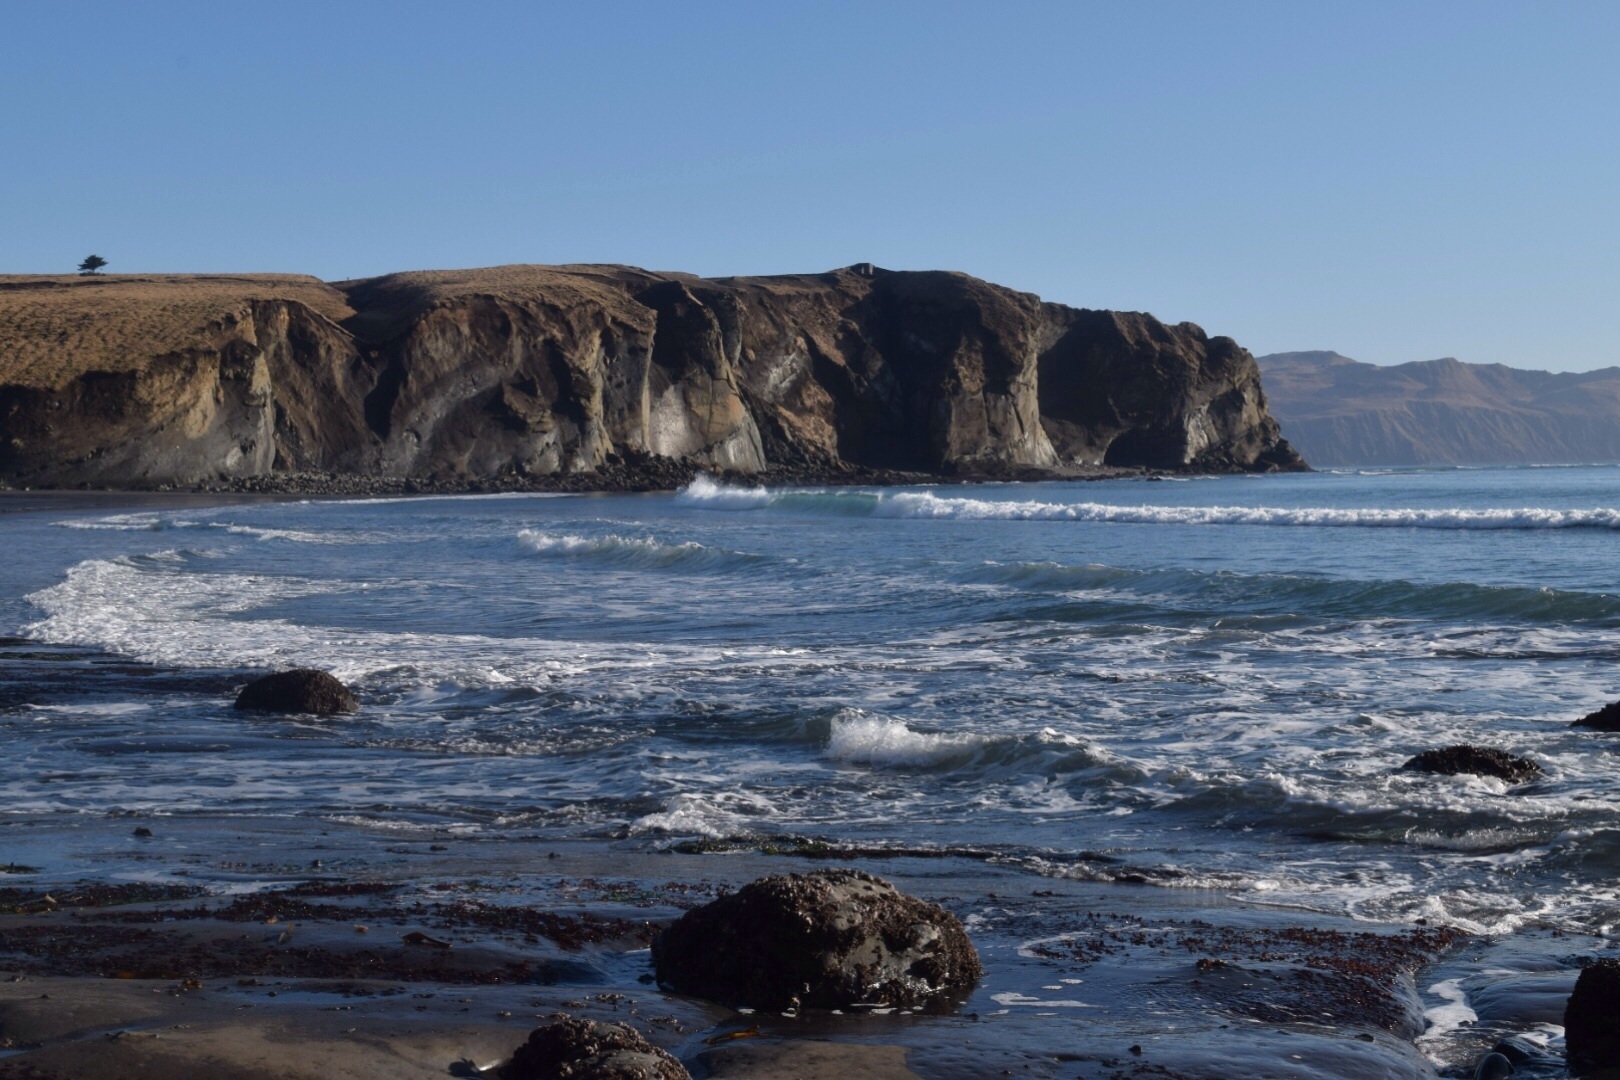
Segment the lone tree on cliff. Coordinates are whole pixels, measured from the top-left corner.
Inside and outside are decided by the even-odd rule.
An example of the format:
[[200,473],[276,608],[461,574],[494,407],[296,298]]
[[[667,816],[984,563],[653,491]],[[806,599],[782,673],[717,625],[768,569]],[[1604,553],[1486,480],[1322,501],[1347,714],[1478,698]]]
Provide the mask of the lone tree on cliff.
[[92,254],[84,259],[78,267],[78,272],[85,276],[97,274],[101,269],[107,265],[107,261],[98,255]]

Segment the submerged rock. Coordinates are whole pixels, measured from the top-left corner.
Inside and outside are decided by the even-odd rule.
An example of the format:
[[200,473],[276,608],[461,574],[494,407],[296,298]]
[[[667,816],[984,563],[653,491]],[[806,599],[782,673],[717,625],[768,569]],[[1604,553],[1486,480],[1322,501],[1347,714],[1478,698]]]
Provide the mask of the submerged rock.
[[1492,1047],[1491,1056],[1499,1056],[1505,1058],[1511,1065],[1515,1066],[1548,1058],[1545,1048],[1529,1042],[1518,1036],[1508,1036],[1497,1041]]
[[1543,775],[1543,770],[1534,760],[1509,754],[1501,749],[1458,744],[1441,749],[1425,751],[1410,759],[1403,765],[1404,769],[1442,775],[1470,774],[1500,778],[1510,783],[1518,783]]
[[1587,727],[1603,731],[1620,731],[1620,702],[1613,702],[1576,721],[1574,726]]
[[690,1073],[676,1058],[651,1044],[645,1037],[628,1025],[595,1021],[556,1013],[531,1032],[527,1040],[495,1074],[501,1080],[691,1080]]
[[244,687],[235,701],[235,707],[241,709],[325,715],[357,712],[359,700],[344,684],[327,672],[315,669],[293,669],[261,677]]
[[1566,1006],[1564,1020],[1567,1064],[1570,1072],[1578,1076],[1620,1066],[1620,959],[1608,958],[1598,960],[1582,970]]
[[659,983],[673,990],[733,1005],[778,1011],[802,1006],[831,1009],[863,1004],[913,1006],[970,989],[983,973],[976,952],[957,918],[939,906],[902,894],[884,879],[850,869],[766,877],[681,917],[655,940],[652,951]]

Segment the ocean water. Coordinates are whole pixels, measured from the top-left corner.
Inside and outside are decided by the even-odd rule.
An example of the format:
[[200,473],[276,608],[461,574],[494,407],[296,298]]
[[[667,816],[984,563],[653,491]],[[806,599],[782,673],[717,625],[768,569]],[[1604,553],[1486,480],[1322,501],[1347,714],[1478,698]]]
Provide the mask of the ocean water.
[[[1265,905],[1389,922],[1438,921],[1497,933],[1528,925],[1606,934],[1620,919],[1620,791],[1612,781],[1618,737],[1570,729],[1570,721],[1620,695],[1620,467],[1342,472],[1291,476],[861,489],[726,488],[703,477],[678,494],[468,497],[53,510],[0,515],[0,633],[17,637],[0,672],[0,814],[37,820],[116,814],[243,816],[359,826],[387,839],[414,832],[594,840],[655,850],[686,840],[793,835],[907,849],[962,849],[1029,875],[1220,891]],[[358,689],[363,713],[329,720],[256,716],[232,710],[232,690],[257,670],[288,666],[327,667]],[[1531,784],[1404,773],[1398,766],[1418,751],[1467,740],[1534,756],[1548,775]]]

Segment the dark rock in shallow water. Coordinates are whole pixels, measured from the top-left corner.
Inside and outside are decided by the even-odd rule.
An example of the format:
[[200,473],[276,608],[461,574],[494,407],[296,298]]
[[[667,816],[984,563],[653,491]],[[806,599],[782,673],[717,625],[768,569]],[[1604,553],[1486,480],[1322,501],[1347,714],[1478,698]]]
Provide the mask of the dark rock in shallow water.
[[1504,1057],[1510,1064],[1516,1067],[1523,1064],[1532,1063],[1546,1065],[1556,1065],[1557,1059],[1548,1053],[1545,1047],[1529,1042],[1518,1036],[1508,1036],[1499,1040],[1492,1048],[1492,1055]]
[[1603,731],[1620,731],[1620,701],[1608,705],[1576,721],[1574,726],[1587,727]]
[[682,917],[655,939],[653,952],[658,982],[673,990],[729,1004],[778,1011],[801,1006],[832,1009],[862,1004],[913,1006],[970,989],[982,973],[977,955],[958,919],[939,906],[902,894],[885,880],[858,870],[828,870],[763,878]]
[[1596,961],[1582,970],[1566,1006],[1564,1020],[1567,1064],[1570,1072],[1577,1076],[1620,1066],[1620,959],[1607,958]]
[[1493,1052],[1486,1055],[1480,1062],[1474,1074],[1474,1080],[1503,1080],[1513,1074],[1514,1067],[1511,1061],[1501,1053]]
[[652,1045],[643,1035],[627,1025],[579,1019],[558,1012],[533,1031],[508,1062],[495,1071],[500,1080],[691,1080],[689,1071],[670,1054]]
[[346,686],[329,673],[314,669],[294,669],[272,674],[253,681],[241,690],[234,707],[242,709],[323,715],[357,712],[359,700]]
[[1528,758],[1515,756],[1497,748],[1477,747],[1460,744],[1440,749],[1426,751],[1410,759],[1403,765],[1404,769],[1444,775],[1469,774],[1496,777],[1512,783],[1517,783],[1543,775],[1543,770],[1536,762]]

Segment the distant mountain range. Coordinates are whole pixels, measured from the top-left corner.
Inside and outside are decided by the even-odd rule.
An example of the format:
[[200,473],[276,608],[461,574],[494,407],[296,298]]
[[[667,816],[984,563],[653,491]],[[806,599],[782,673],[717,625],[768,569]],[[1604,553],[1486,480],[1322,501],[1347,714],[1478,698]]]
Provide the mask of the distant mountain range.
[[1258,357],[1270,413],[1279,421],[1284,436],[1313,466],[1360,465],[1464,465],[1620,462],[1620,367],[1581,373],[1555,373],[1459,362],[1454,357],[1385,367],[1359,362],[1329,350],[1269,354]]

